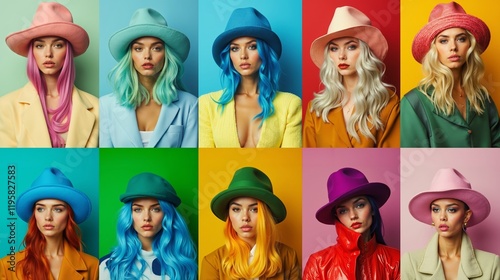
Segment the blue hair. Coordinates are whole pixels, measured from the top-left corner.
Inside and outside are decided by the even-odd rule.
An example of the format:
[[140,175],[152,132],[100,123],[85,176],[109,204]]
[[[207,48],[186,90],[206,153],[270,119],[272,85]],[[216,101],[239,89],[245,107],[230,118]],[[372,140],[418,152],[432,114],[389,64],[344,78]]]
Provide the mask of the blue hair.
[[[144,86],[140,84],[137,72],[133,65],[131,51],[130,47],[125,55],[121,58],[117,65],[109,73],[108,77],[121,105],[127,107],[135,109],[144,102],[150,103],[150,95]],[[178,55],[164,43],[165,57],[165,61],[162,69],[159,74],[153,89],[153,100],[159,104],[170,104],[177,96],[177,90],[185,90],[181,78],[184,71],[184,67],[182,62]]]
[[[257,48],[261,61],[261,65],[259,69],[259,82],[258,86],[259,94],[258,101],[262,111],[253,118],[255,119],[261,119],[263,122],[274,113],[274,107],[272,102],[274,99],[278,90],[280,71],[280,67],[277,54],[264,40],[257,39]],[[230,58],[230,44],[228,44],[222,51],[220,55],[221,59],[220,67],[222,68],[221,79],[221,83],[224,89],[221,98],[214,101],[218,103],[222,113],[225,106],[233,99],[241,80],[240,74],[236,70],[233,65]]]
[[[173,205],[162,200],[158,200],[161,208],[164,213],[162,224],[163,229],[155,236],[152,246],[154,254],[160,263],[162,279],[167,275],[173,280],[197,279],[197,264],[196,259],[197,253],[183,217],[178,213]],[[140,254],[142,246],[136,232],[133,227],[132,212],[132,202],[127,202],[120,210],[118,219],[117,232],[118,246],[114,248],[106,265],[112,279],[120,280],[125,279],[140,279],[145,270],[147,264]],[[140,262],[139,267],[134,263]]]
[[382,232],[383,224],[382,218],[378,207],[374,199],[370,196],[366,196],[370,204],[372,211],[373,216],[372,217],[372,224],[370,228],[370,233],[372,237],[374,233],[375,235],[377,243],[381,244],[386,245],[386,244],[384,240]]

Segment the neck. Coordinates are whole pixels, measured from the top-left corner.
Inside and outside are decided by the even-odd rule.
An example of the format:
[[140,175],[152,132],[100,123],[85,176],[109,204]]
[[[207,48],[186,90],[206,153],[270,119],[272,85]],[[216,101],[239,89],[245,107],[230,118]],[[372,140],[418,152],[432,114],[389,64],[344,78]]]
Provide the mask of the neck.
[[139,75],[139,81],[146,89],[149,93],[151,97],[152,95],[154,86],[157,80],[157,76],[145,76]]
[[462,234],[457,235],[449,238],[446,238],[439,236],[438,241],[438,252],[440,257],[449,257],[460,256],[462,239]]
[[47,94],[52,96],[56,96],[58,95],[57,86],[58,75],[43,75],[47,89]]
[[152,251],[152,247],[153,239],[151,238],[147,238],[139,236],[138,237],[142,245],[142,249],[146,251]]
[[64,243],[62,235],[55,237],[46,237],[46,245],[44,253],[47,255],[54,256],[59,256],[64,254]]
[[346,89],[348,92],[352,92],[356,86],[358,82],[359,78],[357,75],[352,75],[348,76],[343,76],[343,80],[342,81],[343,85]]
[[254,96],[258,94],[259,94],[258,89],[258,78],[253,76],[251,77],[246,76],[242,76],[242,78],[239,85],[238,86],[238,90],[237,88],[238,93],[243,93],[249,96]]

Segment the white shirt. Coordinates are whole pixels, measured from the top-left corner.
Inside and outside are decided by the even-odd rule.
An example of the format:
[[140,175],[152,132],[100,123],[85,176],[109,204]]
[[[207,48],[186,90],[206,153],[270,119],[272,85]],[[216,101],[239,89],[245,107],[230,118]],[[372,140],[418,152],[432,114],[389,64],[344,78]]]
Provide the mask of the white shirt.
[[[149,251],[141,250],[140,256],[146,261],[146,268],[141,278],[139,279],[161,280],[161,268],[158,263],[153,265],[153,262],[157,259],[153,251]],[[110,276],[109,271],[106,266],[107,261],[109,260],[109,256],[99,264],[99,280],[111,280]],[[169,280],[170,278],[169,276],[165,276],[165,280]],[[140,264],[137,260],[135,264],[139,267]]]
[[149,145],[150,140],[153,133],[153,131],[139,131],[142,143],[144,147],[148,147]]

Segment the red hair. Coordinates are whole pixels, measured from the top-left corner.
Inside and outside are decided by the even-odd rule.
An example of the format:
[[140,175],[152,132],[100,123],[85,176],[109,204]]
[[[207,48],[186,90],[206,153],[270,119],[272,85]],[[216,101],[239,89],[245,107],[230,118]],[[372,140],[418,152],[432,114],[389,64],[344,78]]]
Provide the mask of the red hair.
[[[36,223],[34,211],[28,223],[28,229],[23,241],[23,245],[25,246],[25,258],[18,263],[18,267],[21,268],[25,279],[49,280],[50,271],[48,261],[45,255],[46,240],[44,235],[39,230]],[[68,211],[68,218],[66,227],[63,233],[64,240],[71,246],[78,250],[82,251],[82,246],[79,227],[74,220],[74,213],[72,209],[68,204],[66,208]]]

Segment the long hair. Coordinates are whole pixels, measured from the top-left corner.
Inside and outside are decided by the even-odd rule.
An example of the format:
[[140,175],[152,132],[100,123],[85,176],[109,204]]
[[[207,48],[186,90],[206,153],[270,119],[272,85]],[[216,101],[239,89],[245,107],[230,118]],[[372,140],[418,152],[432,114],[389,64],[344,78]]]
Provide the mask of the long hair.
[[[424,74],[424,78],[419,82],[418,89],[424,93],[432,91],[431,95],[425,94],[432,102],[437,110],[447,115],[451,115],[454,111],[454,100],[452,96],[453,86],[455,82],[451,69],[440,63],[436,46],[435,47],[436,38],[434,38],[429,50],[422,60],[422,65]],[[480,115],[484,112],[485,105],[485,101],[489,99],[488,91],[480,82],[484,74],[484,64],[481,58],[476,39],[467,29],[466,33],[471,43],[466,55],[466,60],[461,70],[460,83],[463,88],[470,105],[471,109]]]
[[[45,120],[53,147],[65,147],[65,141],[59,134],[67,132],[71,121],[72,103],[72,95],[75,78],[75,68],[73,58],[73,47],[67,40],[63,39],[66,44],[66,51],[64,63],[57,80],[57,88],[59,95],[59,104],[57,108],[53,109],[48,108],[46,102],[47,87],[46,82],[38,66],[34,57],[32,48],[33,42],[29,47],[27,59],[27,74],[28,78],[35,88],[38,93],[41,102]],[[49,119],[49,114],[53,116]]]
[[256,229],[256,248],[253,260],[249,265],[248,259],[251,249],[250,245],[238,237],[228,216],[226,220],[226,224],[224,233],[226,238],[225,244],[228,254],[222,258],[222,269],[227,276],[232,279],[238,279],[269,278],[279,273],[282,269],[282,264],[281,259],[277,252],[276,245],[278,233],[275,221],[270,210],[266,204],[258,200],[258,209]]
[[[162,222],[162,229],[154,238],[152,247],[154,254],[159,262],[161,269],[161,276],[163,280],[167,274],[173,280],[186,280],[197,279],[196,249],[188,230],[185,221],[172,204],[161,200],[158,200],[164,215]],[[133,226],[132,211],[132,202],[127,202],[120,210],[117,228],[117,232],[118,246],[114,248],[106,265],[109,271],[111,279],[117,280],[128,279],[140,279],[145,270],[147,265],[144,259],[140,256],[142,245]]]
[[374,199],[370,196],[366,196],[370,204],[372,211],[373,216],[372,217],[372,223],[370,227],[370,232],[371,236],[375,235],[375,236],[377,243],[381,244],[386,245],[385,241],[383,237],[383,223],[381,215],[378,207]]
[[[257,48],[261,61],[261,65],[259,69],[259,81],[258,88],[259,94],[258,101],[262,111],[253,118],[256,119],[262,119],[261,123],[274,114],[274,106],[272,102],[277,94],[279,84],[280,66],[276,52],[263,40],[257,39]],[[220,55],[221,61],[221,65],[220,66],[222,70],[221,77],[221,83],[223,86],[223,93],[219,100],[215,100],[222,113],[226,105],[233,100],[241,80],[241,76],[234,67],[230,58],[230,44],[228,44],[222,51]]]
[[[356,130],[358,129],[362,136],[371,139],[377,144],[376,138],[369,129],[383,130],[384,126],[380,118],[380,113],[388,103],[391,97],[387,87],[395,87],[382,81],[382,77],[385,72],[385,64],[370,51],[369,47],[365,42],[358,40],[360,47],[360,53],[356,63],[356,70],[358,77],[358,82],[350,96],[354,99],[354,110],[346,125],[348,134],[360,143],[360,138]],[[320,93],[314,93],[314,98],[312,101],[311,112],[315,112],[317,117],[321,116],[325,123],[329,123],[328,114],[332,109],[344,106],[346,101],[346,90],[342,82],[343,78],[337,69],[333,60],[329,54],[329,49],[327,44],[324,51],[324,61],[320,70],[320,79],[325,88]]]
[[[131,50],[132,42],[128,50],[115,67],[113,67],[108,77],[116,95],[121,105],[126,107],[135,109],[143,103],[148,104],[151,99],[150,95],[146,88],[139,82],[139,76],[133,65]],[[154,101],[158,104],[163,104],[168,105],[177,98],[177,90],[185,90],[181,80],[184,70],[184,66],[178,55],[164,43],[165,59],[163,67],[159,74],[154,86],[152,96]]]
[[[44,235],[39,230],[36,223],[36,219],[34,213],[33,213],[29,220],[27,233],[24,238],[22,243],[25,248],[25,258],[18,263],[18,270],[23,272],[24,279],[48,280],[50,275],[49,262],[45,254],[46,240]],[[78,250],[82,251],[82,246],[79,227],[74,220],[74,213],[69,204],[66,204],[66,208],[68,212],[68,219],[66,227],[63,233],[64,240],[71,246]]]

